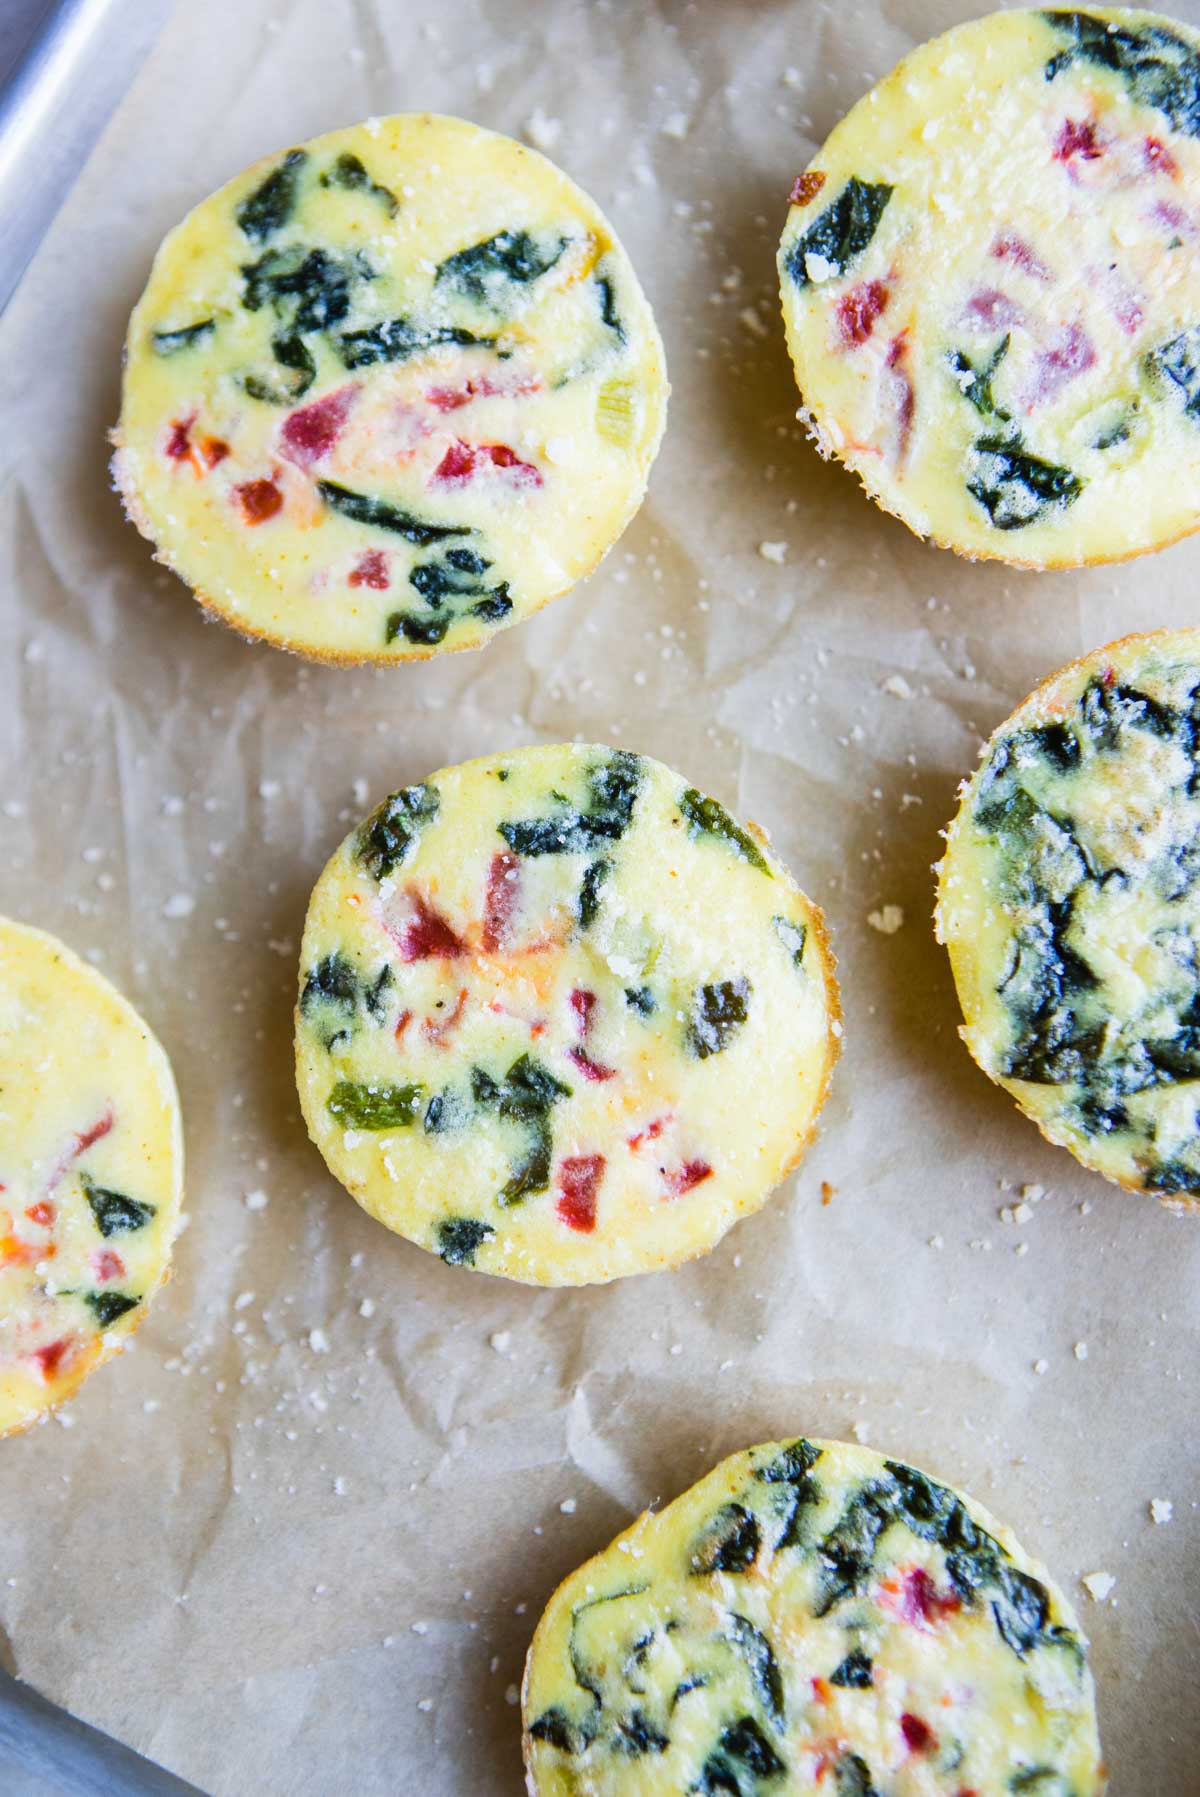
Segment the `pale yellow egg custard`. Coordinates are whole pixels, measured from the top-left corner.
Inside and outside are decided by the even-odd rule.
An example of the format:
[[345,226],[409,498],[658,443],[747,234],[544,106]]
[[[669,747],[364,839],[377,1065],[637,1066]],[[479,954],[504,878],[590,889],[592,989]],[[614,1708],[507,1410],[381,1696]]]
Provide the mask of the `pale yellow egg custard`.
[[133,520],[206,605],[240,630],[323,660],[396,661],[477,646],[570,588],[596,565],[638,508],[664,426],[667,386],[660,336],[628,258],[593,201],[539,153],[453,117],[401,115],[334,132],[257,164],[198,206],[164,242],[130,324],[114,474]]
[[143,1318],[148,1300],[167,1276],[182,1190],[182,1137],[177,1093],[165,1052],[134,1010],[101,975],[43,932],[0,918],[0,1435],[21,1428],[70,1397],[94,1368],[117,1351]]
[[920,534],[968,555],[1037,568],[1116,560],[1170,543],[1200,524],[1200,35],[1182,23],[1148,12],[1094,6],[1084,11],[1010,11],[967,22],[916,50],[850,111],[794,186],[779,257],[784,323],[807,418],[820,447],[858,473],[871,496]]
[[833,965],[819,910],[797,888],[762,836],[660,763],[618,749],[569,745],[521,749],[445,770],[392,795],[338,848],[315,887],[304,932],[297,1025],[298,1089],[309,1130],[334,1174],[375,1218],[450,1262],[540,1285],[579,1284],[668,1267],[711,1248],[736,1219],[758,1209],[805,1149],[824,1098],[841,1033]]
[[965,1021],[963,1037],[980,1067],[1007,1090],[1048,1137],[1107,1178],[1182,1206],[1200,1203],[1200,631],[1134,635],[1082,658],[1045,681],[991,737],[976,775],[966,784],[940,872],[936,930],[948,947]]
[[647,1513],[558,1587],[541,1620],[529,1654],[523,1697],[524,1744],[531,1797],[992,1797],[1098,1797],[1105,1787],[1085,1645],[1069,1605],[1045,1572],[981,1506],[918,1471],[864,1447],[801,1439],[736,1453],[660,1513]]

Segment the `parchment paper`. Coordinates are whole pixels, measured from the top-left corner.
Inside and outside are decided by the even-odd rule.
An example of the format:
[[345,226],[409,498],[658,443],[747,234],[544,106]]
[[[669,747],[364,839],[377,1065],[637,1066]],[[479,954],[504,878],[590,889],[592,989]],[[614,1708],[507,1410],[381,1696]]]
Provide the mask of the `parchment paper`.
[[[777,313],[773,256],[791,180],[840,114],[912,44],[970,14],[969,0],[688,4],[209,0],[181,7],[62,213],[0,330],[0,578],[9,625],[0,692],[0,909],[56,931],[102,966],[145,1012],[173,1055],[185,1108],[190,1219],[171,1282],[129,1355],[97,1376],[63,1418],[0,1446],[0,1650],[40,1690],[220,1797],[515,1797],[521,1788],[515,1685],[535,1618],[556,1582],[647,1504],[669,1499],[733,1448],[795,1432],[860,1436],[974,1491],[1044,1557],[1077,1601],[1092,1639],[1104,1735],[1121,1797],[1183,1797],[1200,1785],[1196,1431],[1190,1375],[1200,1319],[1200,1225],[1113,1190],[1047,1145],[967,1059],[947,964],[928,924],[939,835],[981,739],[1046,671],[1126,630],[1195,620],[1200,541],[1113,571],[1024,576],[922,547],[804,442]],[[161,235],[199,198],[260,153],[372,113],[430,107],[533,137],[599,198],[624,238],[661,318],[675,390],[667,437],[643,513],[593,580],[480,654],[375,674],[319,670],[206,623],[182,587],[156,569],[107,488],[104,431],[115,417],[122,329]],[[832,923],[844,984],[847,1044],[819,1143],[798,1176],[704,1262],[604,1289],[539,1293],[447,1268],[369,1221],[325,1173],[296,1109],[290,1039],[299,929],[314,876],[367,800],[472,754],[577,734],[654,753],[765,827]],[[1025,1185],[1046,1190],[1024,1224],[1000,1219]],[[1116,1577],[1110,1601],[1092,1602],[1078,1579],[1099,1570]],[[892,936],[866,923],[886,903],[905,913]],[[1151,1522],[1150,1499],[1173,1502],[1171,1522]]]

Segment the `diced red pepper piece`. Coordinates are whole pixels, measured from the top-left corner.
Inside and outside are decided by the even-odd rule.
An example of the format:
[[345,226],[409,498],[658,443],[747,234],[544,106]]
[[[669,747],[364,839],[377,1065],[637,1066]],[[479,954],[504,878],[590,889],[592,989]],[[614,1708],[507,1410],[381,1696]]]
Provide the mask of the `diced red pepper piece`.
[[177,460],[189,459],[191,453],[190,430],[196,419],[197,414],[193,413],[183,420],[172,420],[169,437],[166,444],[165,453],[169,458]]
[[272,479],[260,479],[235,486],[234,492],[241,506],[244,520],[248,524],[253,526],[269,520],[281,510],[283,503],[283,494]]
[[1167,147],[1156,136],[1148,135],[1144,140],[1143,150],[1146,162],[1152,170],[1173,176],[1178,173],[1178,163]]
[[456,440],[448,447],[432,478],[441,484],[464,485],[478,473],[493,467],[505,471],[516,484],[538,486],[543,484],[542,473],[533,464],[522,461],[507,444],[469,444],[461,440]]
[[635,1151],[640,1148],[645,1141],[654,1140],[660,1137],[671,1119],[665,1115],[654,1119],[642,1129],[636,1132],[628,1138],[628,1146]]
[[53,1377],[70,1345],[68,1338],[61,1338],[34,1351],[29,1358],[37,1363],[43,1379],[47,1382]]
[[1004,232],[997,237],[991,248],[991,255],[1000,260],[1009,262],[1024,272],[1039,280],[1048,281],[1052,278],[1050,271],[1027,243],[1014,232]]
[[494,953],[506,943],[513,912],[519,897],[520,860],[513,852],[503,851],[493,856],[489,868],[485,897],[482,936],[482,946],[485,952]]
[[714,1171],[711,1165],[700,1157],[686,1161],[674,1169],[662,1169],[667,1195],[672,1198],[681,1196],[712,1176]]
[[847,346],[857,346],[866,342],[872,333],[875,323],[888,304],[890,291],[886,283],[879,279],[859,283],[843,296],[837,308],[837,319],[842,342]]
[[120,1257],[112,1250],[105,1249],[93,1251],[89,1256],[89,1265],[93,1276],[97,1283],[103,1283],[116,1278],[124,1277],[126,1269]]
[[598,1082],[610,1080],[616,1076],[616,1069],[595,1061],[583,1048],[573,1047],[568,1051],[568,1057],[577,1070],[589,1081]]
[[394,1040],[400,1041],[411,1020],[413,1014],[411,1010],[405,1009],[398,1018],[394,1030]]
[[52,1226],[56,1217],[56,1207],[48,1201],[40,1201],[28,1207],[25,1212],[26,1217],[40,1227],[47,1228]]
[[289,414],[281,428],[282,453],[291,461],[306,469],[327,456],[335,446],[359,394],[357,383],[350,383]]
[[567,1226],[581,1233],[591,1233],[596,1223],[597,1193],[606,1167],[606,1159],[602,1154],[565,1158],[559,1165],[559,1195],[556,1207],[558,1216]]
[[454,1008],[442,1018],[427,1017],[422,1026],[422,1032],[426,1039],[438,1046],[445,1046],[445,1040],[453,1031],[463,1016],[466,1007],[468,995],[467,988],[462,988],[459,992]]
[[910,1567],[904,1572],[897,1607],[901,1619],[913,1625],[940,1621],[943,1616],[955,1613],[961,1606],[959,1598],[952,1592],[943,1594],[938,1591],[935,1581],[924,1567]]
[[465,952],[465,945],[445,918],[435,910],[419,895],[413,895],[414,913],[407,923],[399,944],[402,958],[407,962],[431,958],[457,958]]
[[907,1747],[911,1753],[927,1753],[935,1743],[934,1731],[920,1718],[908,1711],[901,1715],[900,1725]]
[[592,1015],[597,1001],[596,992],[578,988],[571,991],[568,1002],[576,1020],[577,1031],[581,1039],[586,1039],[590,1031]]
[[212,469],[232,453],[229,444],[222,439],[208,435],[202,441],[200,445],[201,454],[207,466]]
[[98,1121],[88,1129],[77,1134],[73,1155],[77,1156],[108,1135],[114,1126],[114,1114],[110,1107]]
[[1067,163],[1074,157],[1089,161],[1099,159],[1105,153],[1097,140],[1096,124],[1092,121],[1077,121],[1067,118],[1063,123],[1056,138],[1053,155],[1055,160]]
[[382,550],[373,549],[362,552],[348,578],[348,584],[352,587],[366,587],[377,590],[386,590],[391,585],[387,554]]

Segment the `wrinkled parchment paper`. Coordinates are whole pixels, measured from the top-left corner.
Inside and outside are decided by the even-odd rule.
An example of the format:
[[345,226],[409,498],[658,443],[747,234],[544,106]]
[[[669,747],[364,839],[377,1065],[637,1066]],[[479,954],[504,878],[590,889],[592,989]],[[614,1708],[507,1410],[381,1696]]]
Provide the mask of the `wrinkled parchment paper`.
[[[191,1216],[172,1280],[125,1359],[102,1371],[62,1418],[0,1446],[0,1654],[38,1689],[220,1797],[516,1797],[521,1788],[515,1685],[535,1618],[556,1582],[647,1504],[667,1500],[733,1448],[798,1431],[863,1438],[971,1489],[1045,1558],[1082,1608],[1118,1794],[1187,1797],[1200,1776],[1195,1359],[1200,1314],[1200,1225],[1115,1191],[1043,1142],[961,1048],[948,963],[931,936],[932,861],[978,742],[1046,671],[1127,630],[1196,619],[1200,540],[1116,570],[1026,576],[922,547],[804,442],[777,314],[773,256],[791,180],[841,113],[912,44],[968,15],[970,0],[793,0],[647,5],[636,0],[207,0],[180,8],[68,202],[0,329],[0,577],[9,627],[0,683],[0,909],[56,931],[108,972],[162,1034],[182,1085]],[[539,142],[598,197],[625,240],[660,316],[675,390],[666,441],[643,513],[593,580],[480,654],[374,673],[316,669],[206,623],[182,587],[156,568],[107,487],[104,430],[115,419],[122,329],[161,235],[199,198],[260,153],[365,115],[412,108],[449,110]],[[846,1047],[819,1143],[796,1178],[704,1262],[604,1289],[538,1293],[445,1267],[368,1220],[326,1174],[297,1113],[290,1038],[299,933],[311,882],[366,800],[473,754],[578,734],[656,754],[763,826],[832,922],[847,1007]],[[1105,1603],[1078,1584],[1097,1570],[1116,1578]],[[867,924],[886,904],[904,912],[893,935]],[[1026,1185],[1027,1221],[1003,1221]]]

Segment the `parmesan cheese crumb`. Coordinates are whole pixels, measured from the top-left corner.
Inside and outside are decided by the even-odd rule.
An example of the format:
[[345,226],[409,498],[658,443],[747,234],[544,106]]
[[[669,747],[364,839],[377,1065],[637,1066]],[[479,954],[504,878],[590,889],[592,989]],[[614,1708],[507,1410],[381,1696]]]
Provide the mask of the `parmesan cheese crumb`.
[[1033,1369],[1035,1373],[1040,1376],[1045,1374],[1048,1369],[1048,1361],[1043,1358],[1033,1362]]
[[787,544],[783,541],[773,541],[767,540],[759,543],[758,552],[761,558],[777,565],[782,565],[786,562],[787,554]]
[[1103,1602],[1108,1598],[1116,1583],[1115,1577],[1108,1572],[1099,1571],[1082,1576],[1081,1583],[1093,1601]]
[[368,1297],[362,1300],[359,1307],[359,1315],[364,1318],[369,1319],[374,1316],[376,1309],[375,1301]]
[[1074,1345],[1074,1354],[1077,1361],[1086,1361],[1088,1357],[1088,1346],[1086,1342],[1080,1341]]
[[499,1354],[504,1354],[510,1346],[512,1338],[511,1332],[507,1330],[493,1332],[489,1338],[491,1347]]
[[192,895],[184,893],[178,893],[171,896],[162,907],[162,914],[166,919],[175,920],[186,918],[194,912],[195,906],[195,900]]
[[880,682],[880,690],[890,696],[903,700],[912,700],[915,695],[912,688],[902,674],[893,673]]
[[869,1425],[860,1419],[855,1421],[852,1427],[852,1432],[859,1443],[864,1444],[868,1443],[870,1438],[870,1430]]
[[1149,1510],[1153,1523],[1157,1525],[1165,1524],[1171,1521],[1173,1516],[1173,1501],[1161,1498],[1152,1498],[1149,1504]]
[[902,907],[894,904],[885,904],[880,909],[868,912],[867,921],[870,927],[880,933],[889,936],[894,935],[904,924],[904,913]]
[[808,252],[805,256],[805,272],[809,281],[815,284],[821,284],[840,272],[839,266],[819,253]]
[[662,135],[681,141],[685,139],[688,133],[690,122],[687,115],[682,110],[677,110],[669,115],[660,128]]
[[318,1327],[310,1330],[308,1337],[308,1344],[312,1352],[322,1354],[330,1352],[330,1342],[324,1330]]
[[562,131],[562,120],[548,116],[540,106],[532,113],[523,126],[523,132],[527,140],[537,149],[548,154],[559,141]]
[[246,1194],[244,1202],[247,1209],[252,1212],[260,1212],[269,1206],[269,1196],[263,1189],[256,1189]]
[[577,1509],[577,1499],[570,1497],[563,1500],[559,1506],[560,1512],[566,1515],[571,1515],[575,1513]]

